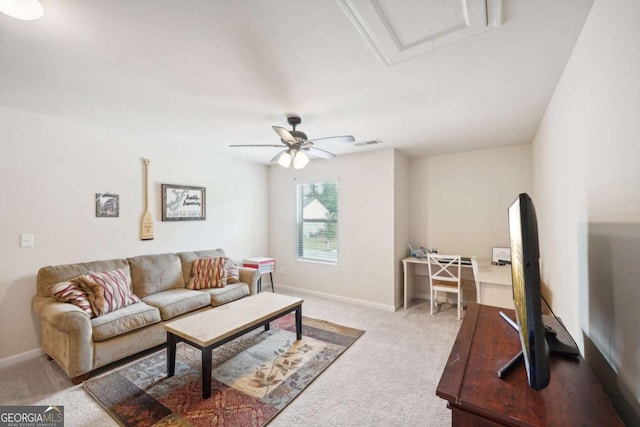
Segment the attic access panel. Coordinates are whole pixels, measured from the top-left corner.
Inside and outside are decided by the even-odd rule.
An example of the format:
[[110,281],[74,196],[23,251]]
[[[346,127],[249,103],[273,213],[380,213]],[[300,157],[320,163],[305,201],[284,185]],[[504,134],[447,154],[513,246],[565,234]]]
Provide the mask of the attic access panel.
[[390,66],[495,28],[501,26],[502,0],[463,0],[459,2],[436,0],[337,0],[363,37],[384,65]]

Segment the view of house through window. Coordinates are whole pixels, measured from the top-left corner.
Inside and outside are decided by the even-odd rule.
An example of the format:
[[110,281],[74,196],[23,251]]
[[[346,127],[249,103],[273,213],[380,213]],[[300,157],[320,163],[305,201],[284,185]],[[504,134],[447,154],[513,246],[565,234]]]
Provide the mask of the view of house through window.
[[337,182],[321,182],[315,183],[296,184],[297,204],[297,254],[299,259],[317,261],[337,264],[338,256],[337,225],[338,215]]

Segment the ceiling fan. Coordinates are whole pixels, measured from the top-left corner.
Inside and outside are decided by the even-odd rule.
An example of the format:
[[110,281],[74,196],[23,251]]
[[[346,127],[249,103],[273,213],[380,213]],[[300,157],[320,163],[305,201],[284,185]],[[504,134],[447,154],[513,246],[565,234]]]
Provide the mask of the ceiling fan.
[[276,126],[271,126],[281,139],[281,144],[277,145],[263,144],[237,145],[230,145],[230,147],[274,147],[285,148],[270,160],[273,162],[277,162],[283,167],[288,168],[292,166],[297,169],[305,167],[309,161],[307,153],[317,157],[329,159],[335,158],[336,155],[328,151],[315,147],[314,143],[321,141],[326,142],[352,142],[356,139],[350,135],[309,139],[304,132],[296,130],[296,127],[301,124],[302,119],[296,115],[288,115],[287,122],[293,127],[290,131],[282,127]]

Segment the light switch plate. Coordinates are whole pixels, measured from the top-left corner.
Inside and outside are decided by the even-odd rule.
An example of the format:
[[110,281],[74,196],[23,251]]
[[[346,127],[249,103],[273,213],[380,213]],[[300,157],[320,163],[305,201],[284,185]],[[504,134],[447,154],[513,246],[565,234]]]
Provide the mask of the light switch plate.
[[29,234],[23,233],[24,234],[20,234],[20,247],[33,247],[34,245],[34,236],[33,234]]

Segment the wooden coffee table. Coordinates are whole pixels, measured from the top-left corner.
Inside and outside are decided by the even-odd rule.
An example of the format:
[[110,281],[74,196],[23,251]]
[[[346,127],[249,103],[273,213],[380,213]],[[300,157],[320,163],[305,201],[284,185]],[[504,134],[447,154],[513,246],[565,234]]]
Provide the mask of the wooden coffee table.
[[212,350],[263,325],[269,331],[269,323],[295,310],[296,328],[296,337],[299,341],[302,336],[302,299],[273,293],[261,293],[240,299],[215,308],[173,321],[164,324],[167,334],[167,369],[168,377],[172,377],[175,373],[176,346],[179,341],[183,341],[201,350],[202,354],[202,397],[207,400],[211,395]]

